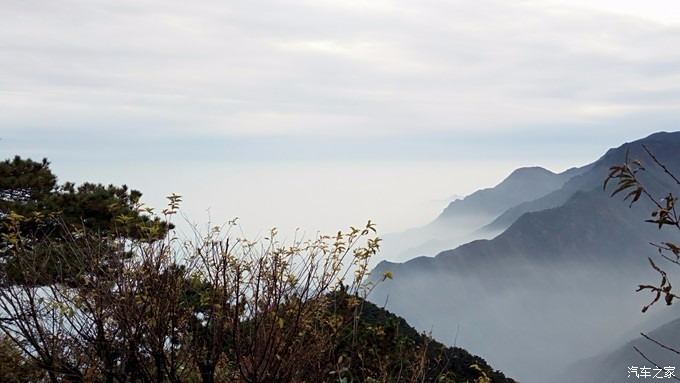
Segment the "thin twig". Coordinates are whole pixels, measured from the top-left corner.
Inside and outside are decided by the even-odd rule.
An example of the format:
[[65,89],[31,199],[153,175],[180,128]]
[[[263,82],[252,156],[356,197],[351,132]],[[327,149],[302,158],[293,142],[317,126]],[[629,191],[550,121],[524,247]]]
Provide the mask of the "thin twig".
[[[650,363],[652,363],[656,368],[660,368],[658,364],[655,362],[651,360],[641,351],[635,346],[633,346],[633,349],[647,361]],[[677,381],[680,381],[680,378],[677,377],[673,375],[674,376],[670,376]]]
[[640,333],[643,337],[651,341],[661,347],[667,350],[675,353],[679,355],[680,355],[680,351],[677,350],[671,347],[665,345],[655,340],[647,335],[643,333]]
[[675,176],[672,172],[670,172],[666,166],[658,160],[654,154],[648,149],[646,145],[642,145],[643,148],[656,164],[662,168],[666,174],[670,176],[676,183],[676,184],[680,185],[680,180],[677,178]]
[[650,363],[652,363],[655,367],[659,367],[659,365],[655,362],[651,360],[642,352],[635,346],[633,346],[633,349],[647,361]]

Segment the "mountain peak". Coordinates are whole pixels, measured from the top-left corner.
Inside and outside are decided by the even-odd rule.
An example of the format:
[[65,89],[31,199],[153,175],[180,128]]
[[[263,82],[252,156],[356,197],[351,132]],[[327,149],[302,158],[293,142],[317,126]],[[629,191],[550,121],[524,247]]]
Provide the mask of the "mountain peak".
[[677,152],[677,146],[680,145],[680,131],[674,132],[670,132],[661,131],[652,134],[644,138],[624,143],[618,147],[610,149],[593,164],[608,167],[623,162],[627,155],[634,159],[638,159],[646,156],[642,148],[643,145],[647,146],[658,158],[674,158]]
[[560,188],[569,177],[565,174],[558,174],[538,166],[519,168],[515,170],[494,188],[482,189],[460,200],[452,201],[438,219],[449,219],[456,217],[467,219],[472,215],[486,215],[495,216],[509,208],[522,202],[532,200]]
[[522,167],[518,168],[511,173],[509,177],[522,175],[533,174],[544,174],[555,175],[555,173],[549,170],[539,166],[530,166],[526,167]]
[[548,178],[549,177],[555,177],[557,174],[549,170],[539,166],[533,166],[529,167],[521,167],[515,170],[507,177],[503,180],[499,186],[507,182],[513,182],[517,181],[522,182],[526,182],[531,180]]
[[654,133],[640,140],[643,144],[646,141],[654,141],[663,140],[665,141],[671,139],[680,140],[680,131],[672,132],[663,131],[659,131],[659,132]]

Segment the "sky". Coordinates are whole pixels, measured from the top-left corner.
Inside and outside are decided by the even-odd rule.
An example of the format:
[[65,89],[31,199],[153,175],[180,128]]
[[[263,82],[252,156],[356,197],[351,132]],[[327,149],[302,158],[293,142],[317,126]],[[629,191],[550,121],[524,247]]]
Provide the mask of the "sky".
[[163,196],[174,192],[184,196],[184,212],[190,222],[222,222],[237,216],[251,233],[260,233],[275,225],[290,233],[298,226],[306,232],[331,231],[373,219],[383,233],[421,225],[434,218],[452,197],[493,185],[518,166],[541,165],[557,172],[593,161],[608,148],[662,130],[676,130],[680,107],[680,7],[675,0],[467,1],[308,0],[290,1],[130,1],[66,0],[58,2],[2,0],[0,12],[0,156],[48,157],[61,180],[125,183],[144,192],[149,205],[163,205]]

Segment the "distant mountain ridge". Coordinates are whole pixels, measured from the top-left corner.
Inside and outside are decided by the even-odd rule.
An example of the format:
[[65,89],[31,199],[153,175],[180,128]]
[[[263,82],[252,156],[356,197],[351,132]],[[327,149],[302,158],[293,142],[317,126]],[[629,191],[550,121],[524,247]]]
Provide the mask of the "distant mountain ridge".
[[[560,188],[539,198],[522,203],[507,210],[482,230],[491,231],[503,230],[508,227],[524,213],[542,210],[559,206],[566,202],[573,194],[579,191],[587,191],[601,186],[610,167],[624,162],[627,155],[631,158],[640,158],[647,157],[642,148],[642,144],[649,146],[658,158],[672,167],[678,167],[678,157],[677,146],[680,139],[680,132],[659,132],[640,140],[624,144],[616,148],[610,149],[594,163],[583,167]],[[651,182],[651,186],[659,189],[671,186],[664,181],[664,177],[658,177],[658,168],[657,170],[656,179]],[[649,180],[649,173],[641,175]]]
[[[602,186],[611,166],[623,163],[626,158],[643,159],[646,170],[638,175],[655,195],[678,189],[649,158],[641,145],[647,146],[673,173],[680,174],[680,132],[663,132],[613,148],[592,164],[567,171],[560,186],[555,177],[538,170],[529,170],[530,176],[547,181],[545,186],[527,185],[539,188],[538,198],[521,202],[503,213],[489,226],[503,232],[492,239],[476,240],[446,251],[414,258],[404,263],[382,262],[373,271],[374,276],[390,270],[395,279],[377,287],[372,297],[377,302],[389,301],[392,309],[423,329],[434,328],[437,335],[444,339],[453,336],[452,326],[457,322],[470,330],[462,338],[466,348],[479,352],[503,370],[525,382],[549,382],[555,372],[549,369],[551,359],[567,362],[582,345],[578,341],[581,337],[603,344],[616,338],[639,322],[640,296],[632,293],[640,278],[657,278],[649,269],[646,257],[655,254],[647,242],[663,240],[668,234],[645,222],[653,205],[644,199],[631,208],[618,197],[612,199]],[[465,205],[502,191],[501,184],[494,188],[480,191],[457,203],[450,204],[446,215],[463,214]],[[536,368],[534,376],[518,366],[528,361],[544,363],[548,367]],[[498,206],[491,206],[484,212],[497,211]],[[521,303],[501,309],[510,301]],[[551,344],[560,344],[557,348],[541,349]],[[507,182],[515,191],[522,188]],[[557,328],[551,323],[566,323]]]
[[494,187],[479,190],[461,199],[451,202],[437,218],[436,221],[444,221],[467,215],[478,214],[496,215],[520,203],[536,199],[562,187],[568,180],[583,171],[577,167],[558,174],[541,167],[536,166],[519,168],[514,171],[500,183]]
[[[402,264],[386,261],[376,266],[376,272],[391,267],[397,269],[410,266],[421,267],[430,261],[438,269],[448,264],[466,264],[466,260],[476,261],[476,257],[482,258],[502,254],[505,259],[513,255],[540,261],[537,256],[548,251],[556,258],[570,252],[583,254],[589,251],[603,251],[611,247],[604,239],[620,239],[627,250],[621,253],[627,257],[637,254],[646,247],[649,240],[659,238],[663,235],[652,225],[641,224],[653,206],[647,200],[626,209],[618,199],[612,198],[602,190],[603,182],[611,166],[623,163],[626,158],[642,158],[646,155],[641,146],[646,145],[671,171],[680,174],[680,132],[660,132],[643,139],[608,150],[602,157],[593,163],[580,168],[573,168],[558,175],[540,167],[518,169],[496,187],[478,191],[462,200],[452,202],[436,220],[472,209],[480,201],[493,200],[496,195],[521,189],[515,186],[523,181],[542,179],[547,180],[549,186],[523,185],[522,188],[537,187],[541,192],[534,193],[538,198],[512,207],[488,226],[492,226],[501,221],[508,222],[511,216],[518,215],[502,233],[490,240],[476,240],[453,249],[440,252],[434,257],[423,256],[412,259]],[[662,169],[655,167],[648,158],[649,166],[639,177],[654,194],[661,195],[678,187],[665,180]],[[547,194],[544,193],[561,183],[561,187]],[[488,212],[495,207],[486,207]]]
[[533,200],[559,189],[571,178],[583,172],[586,168],[572,168],[561,173],[555,173],[540,166],[518,168],[496,186],[477,191],[465,197],[456,199],[449,204],[436,219],[427,225],[398,233],[389,234],[384,237],[382,254],[388,258],[402,261],[418,256],[431,255],[474,239],[486,238],[498,234],[499,230],[494,228],[480,231],[480,228],[508,209],[521,203]]
[[624,209],[619,201],[603,198],[601,189],[588,192],[577,192],[562,206],[535,212],[525,213],[505,231],[491,240],[477,240],[440,253],[433,257],[419,257],[400,264],[389,262],[384,262],[375,267],[378,274],[389,269],[397,275],[410,267],[418,268],[420,272],[425,269],[449,270],[457,273],[484,272],[490,263],[499,263],[512,262],[514,257],[538,263],[551,262],[557,259],[565,262],[578,261],[583,259],[567,258],[569,254],[587,255],[593,252],[603,252],[610,248],[611,243],[602,241],[602,238],[620,238],[623,251],[619,253],[619,261],[628,261],[647,249],[649,239],[658,237],[659,232],[652,225],[640,226],[640,216],[646,212],[645,208]]

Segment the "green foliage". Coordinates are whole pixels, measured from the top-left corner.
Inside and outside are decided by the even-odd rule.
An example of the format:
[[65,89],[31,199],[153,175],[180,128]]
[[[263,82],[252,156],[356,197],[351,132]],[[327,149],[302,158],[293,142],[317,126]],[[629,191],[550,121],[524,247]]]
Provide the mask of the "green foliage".
[[36,383],[45,381],[45,374],[34,361],[27,358],[20,348],[6,336],[0,336],[0,377],[2,377],[2,382],[7,383]]
[[[48,161],[37,162],[18,157],[0,162],[0,259],[4,272],[4,276],[11,283],[46,283],[58,273],[76,274],[80,272],[69,259],[61,259],[59,265],[48,262],[51,258],[48,253],[59,247],[73,246],[83,230],[100,233],[104,237],[115,238],[129,238],[153,241],[164,237],[169,227],[165,222],[158,218],[153,218],[140,202],[142,194],[125,186],[118,186],[87,183],[77,186],[72,183],[58,184],[56,176],[51,172]],[[42,277],[28,282],[18,266],[16,255],[20,250],[24,257],[31,257],[35,263],[43,265]]]

